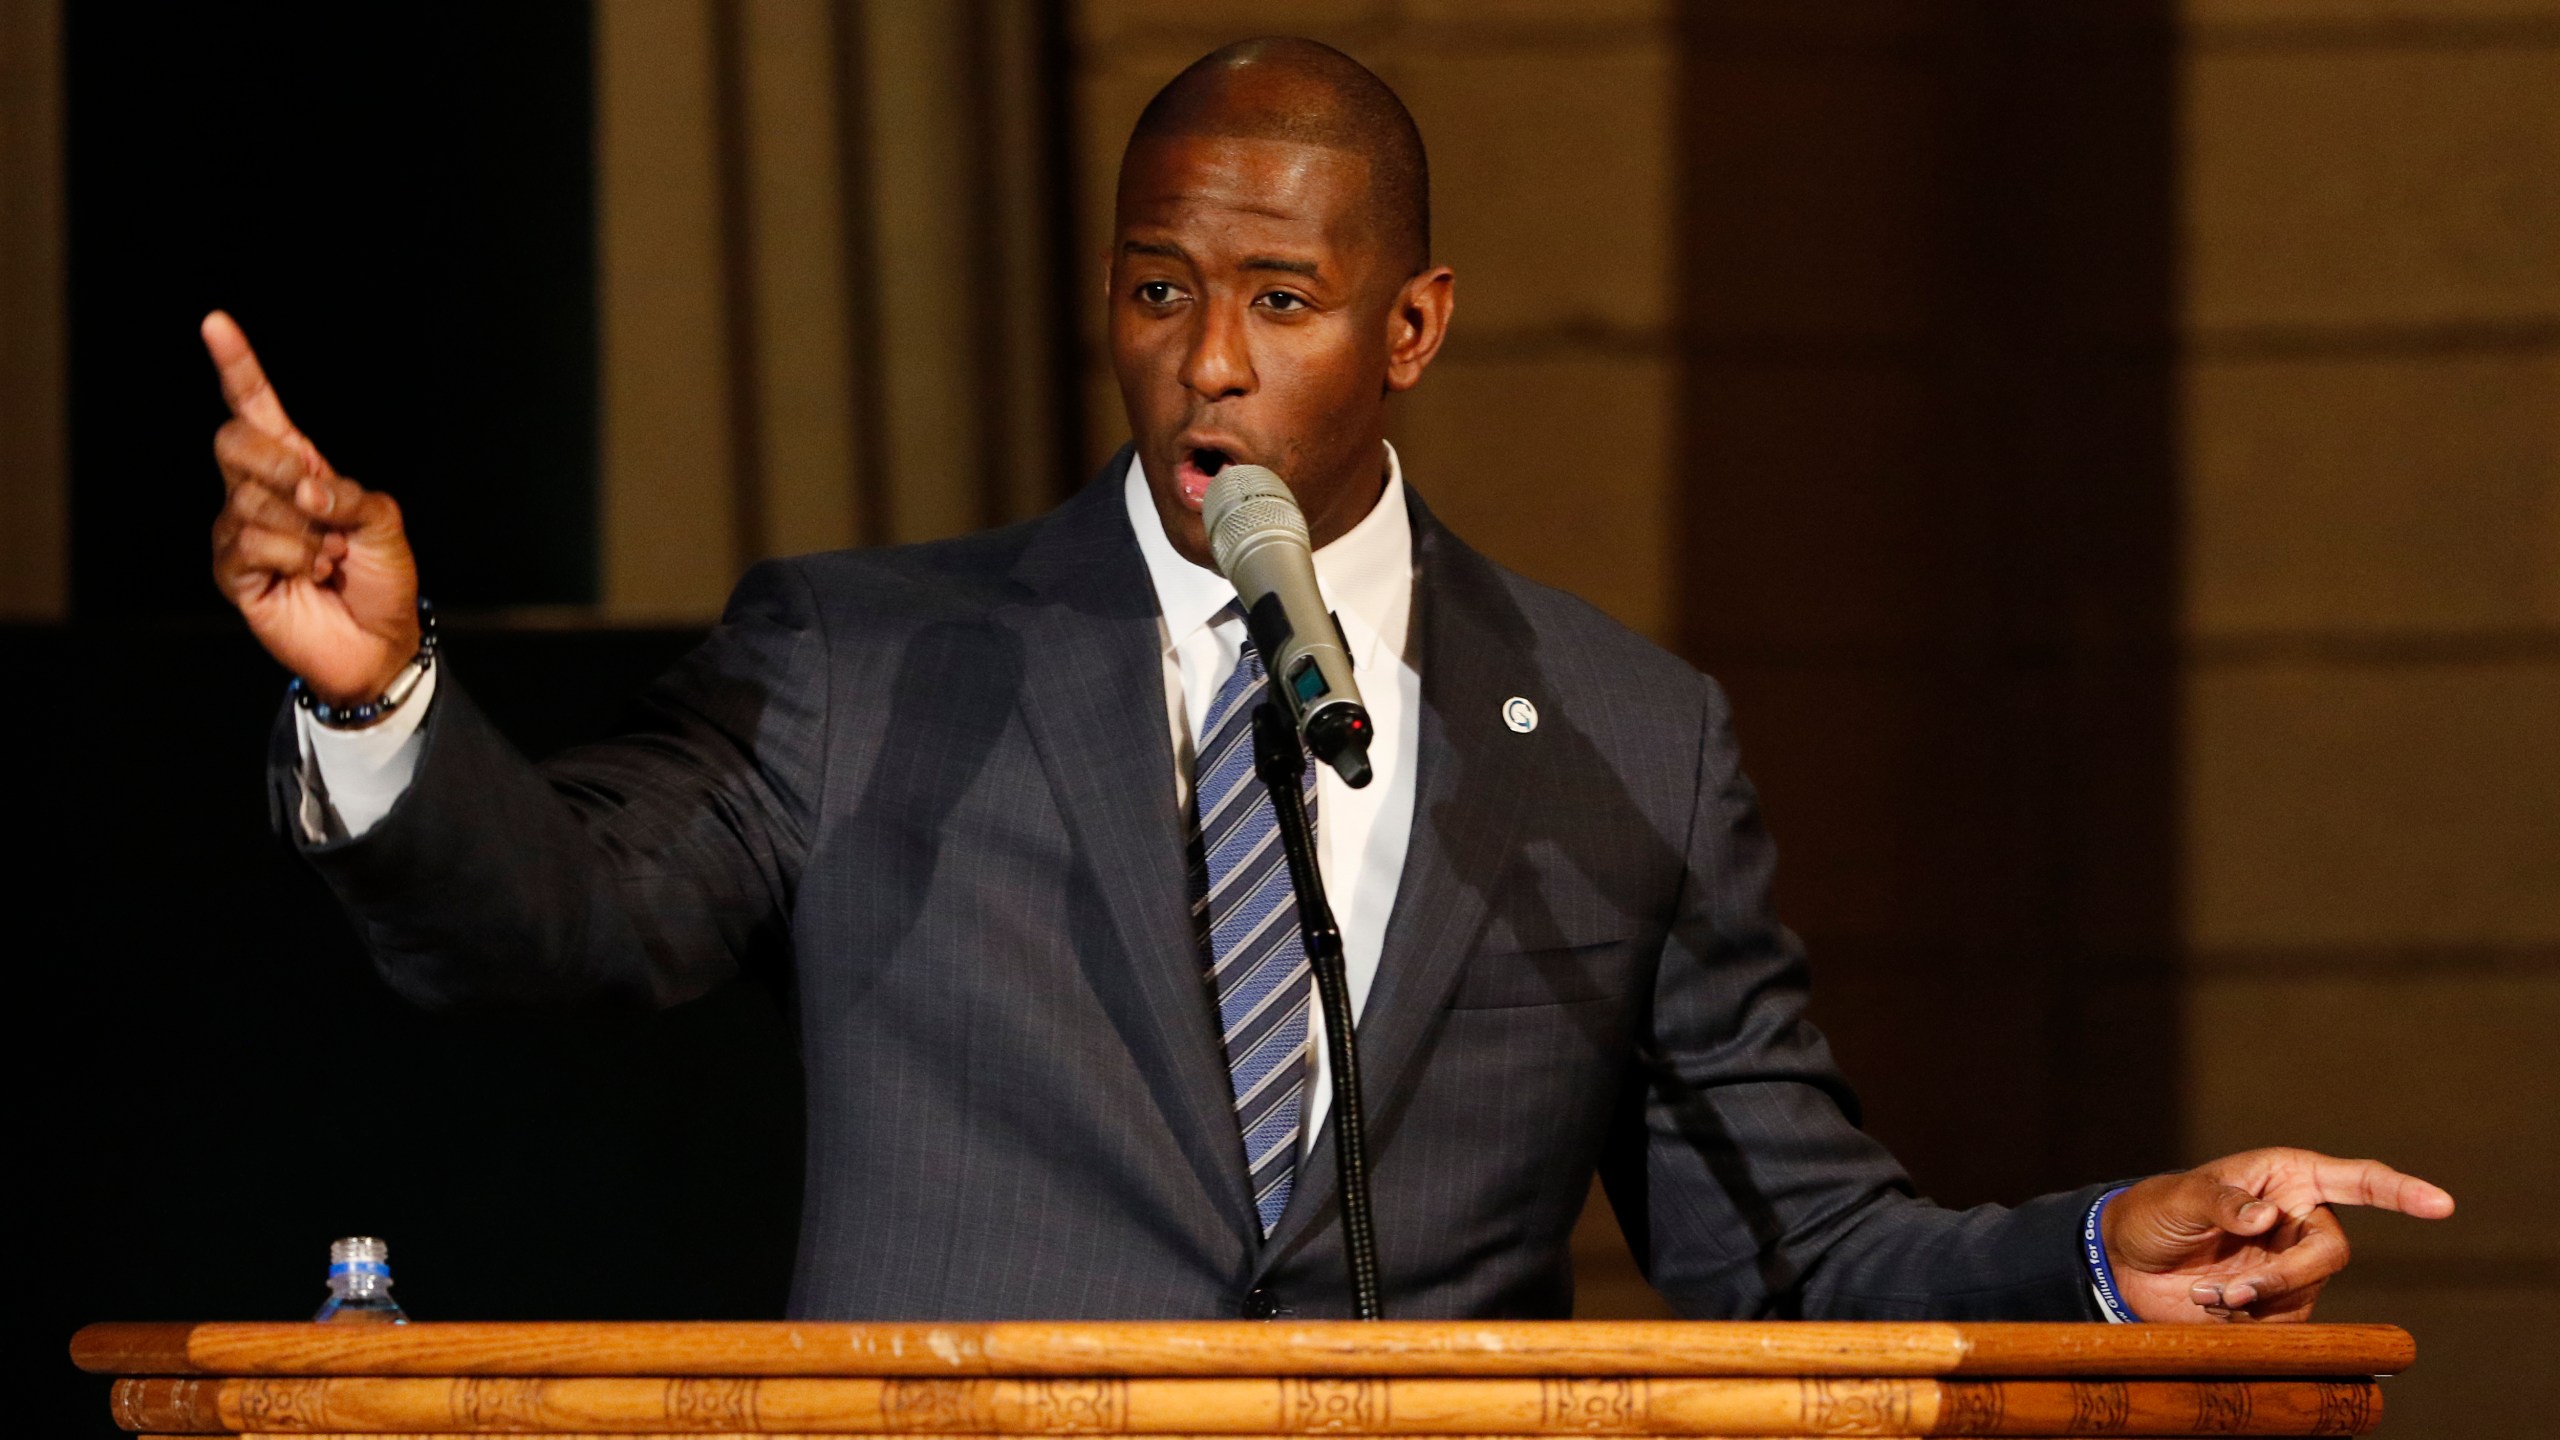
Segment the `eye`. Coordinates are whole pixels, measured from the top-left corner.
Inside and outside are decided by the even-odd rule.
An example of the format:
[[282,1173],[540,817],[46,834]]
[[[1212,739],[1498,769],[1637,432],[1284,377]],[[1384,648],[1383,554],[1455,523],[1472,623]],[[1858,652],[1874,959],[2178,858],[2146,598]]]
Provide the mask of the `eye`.
[[1305,298],[1288,291],[1267,292],[1258,299],[1258,303],[1278,313],[1295,313],[1305,311],[1311,307]]
[[1134,294],[1142,303],[1159,306],[1170,304],[1180,296],[1179,289],[1169,282],[1158,280],[1140,283]]

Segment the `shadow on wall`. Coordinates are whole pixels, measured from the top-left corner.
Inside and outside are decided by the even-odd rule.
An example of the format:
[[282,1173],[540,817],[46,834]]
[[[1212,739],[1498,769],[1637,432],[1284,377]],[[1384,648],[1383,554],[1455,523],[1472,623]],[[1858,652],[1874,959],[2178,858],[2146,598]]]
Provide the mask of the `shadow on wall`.
[[1817,1017],[1833,1035],[1870,1116],[1928,1193],[1953,1204],[2006,1199],[2169,1164],[2178,1136],[2175,959],[2177,506],[2172,32],[2166,3],[2096,8],[1948,3],[1855,20],[1768,3],[1683,10],[1681,277],[1685,649],[1731,688],[1749,762],[1784,848],[1782,899],[1817,961]]

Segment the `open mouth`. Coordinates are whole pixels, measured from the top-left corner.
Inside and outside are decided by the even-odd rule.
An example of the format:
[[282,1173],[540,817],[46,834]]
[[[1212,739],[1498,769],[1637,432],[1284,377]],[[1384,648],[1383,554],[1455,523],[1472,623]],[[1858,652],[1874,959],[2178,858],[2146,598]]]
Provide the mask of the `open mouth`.
[[1212,480],[1224,467],[1233,462],[1233,457],[1223,449],[1212,447],[1196,447],[1186,451],[1177,466],[1176,476],[1183,501],[1188,508],[1197,511],[1203,508],[1207,491]]

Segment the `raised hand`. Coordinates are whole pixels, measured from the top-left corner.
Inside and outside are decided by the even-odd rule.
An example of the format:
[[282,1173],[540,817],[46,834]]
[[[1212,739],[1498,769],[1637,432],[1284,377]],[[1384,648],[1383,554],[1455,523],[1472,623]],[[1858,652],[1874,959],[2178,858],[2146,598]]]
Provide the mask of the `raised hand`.
[[2324,1285],[2348,1262],[2349,1248],[2333,1204],[2367,1205],[2434,1220],[2452,1214],[2455,1200],[2441,1188],[2371,1160],[2342,1160],[2304,1150],[2272,1147],[2233,1155],[2183,1173],[2153,1177],[2130,1188],[2107,1206],[2103,1238],[2120,1295],[2137,1316],[2149,1321],[2306,1320]]
[[323,700],[337,706],[378,698],[413,657],[420,645],[415,567],[397,506],[390,497],[340,477],[288,417],[241,329],[229,315],[216,310],[200,327],[233,417],[217,432],[214,449],[229,495],[212,529],[214,580],[267,650]]

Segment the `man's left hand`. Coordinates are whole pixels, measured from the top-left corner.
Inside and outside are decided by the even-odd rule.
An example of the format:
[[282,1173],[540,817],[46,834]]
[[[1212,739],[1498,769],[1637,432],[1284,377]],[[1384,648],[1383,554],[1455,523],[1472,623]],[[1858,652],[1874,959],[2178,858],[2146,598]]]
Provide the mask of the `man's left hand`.
[[2452,1214],[2455,1200],[2443,1189],[2374,1161],[2338,1159],[2305,1150],[2271,1147],[2232,1155],[2183,1173],[2153,1177],[2133,1186],[2106,1206],[2102,1234],[2120,1297],[2141,1320],[2157,1322],[2307,1319],[2324,1285],[2347,1264],[2350,1248],[2331,1205],[2355,1203],[2435,1220]]

